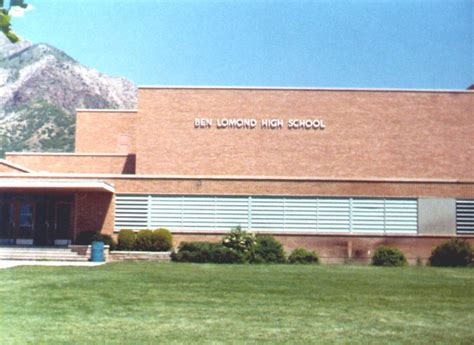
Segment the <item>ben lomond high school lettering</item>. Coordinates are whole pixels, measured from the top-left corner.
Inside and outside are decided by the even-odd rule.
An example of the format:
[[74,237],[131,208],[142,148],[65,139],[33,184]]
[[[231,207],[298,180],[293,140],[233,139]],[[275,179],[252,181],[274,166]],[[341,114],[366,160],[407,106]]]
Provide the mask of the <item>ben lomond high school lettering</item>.
[[323,119],[289,119],[285,125],[285,120],[281,119],[264,119],[258,120],[254,119],[234,118],[222,118],[214,120],[210,118],[195,118],[194,123],[194,128],[205,129],[211,128],[224,129],[228,128],[231,129],[253,129],[259,127],[262,129],[282,129],[285,127],[289,129],[310,129],[321,130],[325,129],[325,125]]

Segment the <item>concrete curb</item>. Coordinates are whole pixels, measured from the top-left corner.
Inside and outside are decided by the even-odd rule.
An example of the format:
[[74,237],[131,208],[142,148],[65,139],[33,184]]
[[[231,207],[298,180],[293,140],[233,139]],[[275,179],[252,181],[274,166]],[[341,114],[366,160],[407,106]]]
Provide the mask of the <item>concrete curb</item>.
[[65,266],[88,267],[93,267],[103,265],[106,263],[104,262],[84,262],[62,261],[39,261],[17,260],[0,260],[0,269],[10,268],[14,267],[23,266]]

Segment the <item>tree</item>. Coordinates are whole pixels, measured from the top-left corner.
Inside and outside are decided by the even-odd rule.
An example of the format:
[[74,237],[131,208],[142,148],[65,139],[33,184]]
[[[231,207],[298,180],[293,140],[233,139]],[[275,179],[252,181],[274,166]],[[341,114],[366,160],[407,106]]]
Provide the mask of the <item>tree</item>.
[[15,43],[19,41],[19,37],[11,30],[11,16],[8,14],[12,7],[17,6],[22,8],[26,8],[29,6],[22,0],[12,0],[8,1],[0,0],[0,29],[3,33],[10,41],[10,42]]

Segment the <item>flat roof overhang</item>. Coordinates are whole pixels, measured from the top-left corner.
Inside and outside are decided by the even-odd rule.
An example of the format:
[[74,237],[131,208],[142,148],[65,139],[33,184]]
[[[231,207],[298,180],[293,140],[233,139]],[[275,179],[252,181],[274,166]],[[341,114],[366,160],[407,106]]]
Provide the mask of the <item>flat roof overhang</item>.
[[0,179],[0,191],[11,190],[20,190],[43,191],[75,191],[98,192],[103,192],[114,193],[115,190],[114,186],[103,181],[85,180],[51,180],[17,179]]

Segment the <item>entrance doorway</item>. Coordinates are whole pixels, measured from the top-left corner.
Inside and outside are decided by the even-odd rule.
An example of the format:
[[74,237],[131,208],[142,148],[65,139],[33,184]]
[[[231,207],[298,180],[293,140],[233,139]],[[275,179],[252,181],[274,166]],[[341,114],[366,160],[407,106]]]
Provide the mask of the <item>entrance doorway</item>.
[[38,246],[59,245],[68,245],[71,243],[73,224],[73,195],[0,195],[0,245],[34,245]]
[[71,233],[72,207],[71,203],[60,202],[56,204],[55,221],[55,245],[66,245],[70,244]]
[[14,244],[14,237],[13,230],[14,232],[13,213],[13,208],[11,203],[5,202],[0,202],[0,244],[5,244],[7,245]]
[[16,244],[27,245],[34,245],[34,222],[33,224],[34,216],[34,203],[30,201],[26,202],[22,201],[17,203],[17,210],[16,214],[14,218],[14,224],[18,224],[15,230],[16,230]]

